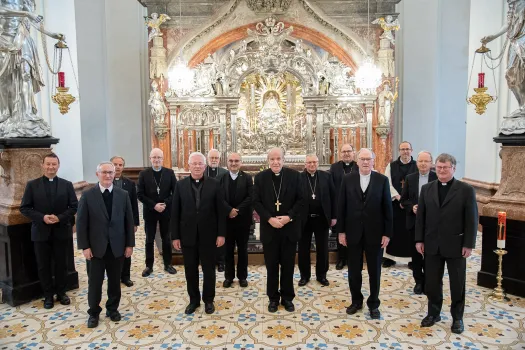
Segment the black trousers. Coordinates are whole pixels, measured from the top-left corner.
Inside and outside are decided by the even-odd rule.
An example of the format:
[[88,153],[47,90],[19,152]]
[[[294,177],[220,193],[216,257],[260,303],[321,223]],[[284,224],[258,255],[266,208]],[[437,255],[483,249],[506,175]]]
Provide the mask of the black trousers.
[[298,247],[298,262],[301,278],[310,279],[311,275],[311,267],[310,250],[312,238],[312,232],[315,236],[316,248],[316,277],[318,280],[326,277],[329,265],[328,262],[328,229],[326,221],[323,216],[318,216],[314,218],[309,217],[306,222]]
[[131,259],[131,257],[127,258],[124,258],[123,261],[121,275],[121,281],[125,281],[130,280]]
[[279,302],[281,300],[292,301],[295,296],[293,280],[297,242],[290,241],[288,237],[281,235],[277,229],[276,229],[271,241],[263,244],[264,258],[267,271],[267,294],[270,301],[275,301]]
[[225,265],[226,255],[226,245],[221,246],[223,247],[218,247],[216,251],[216,264],[219,265]]
[[162,241],[162,250],[163,262],[165,266],[171,265],[172,251],[171,239],[169,233],[169,229],[170,217],[165,215],[160,215],[154,214],[144,219],[145,224],[146,242],[145,244],[146,266],[152,268],[154,263],[154,249],[156,230],[158,221],[160,228],[160,233]]
[[109,244],[103,258],[98,258],[94,257],[89,261],[88,268],[88,303],[89,307],[88,314],[94,316],[98,316],[102,310],[99,304],[102,298],[102,289],[104,278],[104,273],[107,273],[107,291],[108,299],[105,306],[107,311],[110,312],[117,311],[121,297],[121,291],[120,278],[122,263],[124,256],[116,258],[113,253]]
[[446,262],[449,275],[451,296],[451,308],[450,310],[453,320],[459,320],[463,319],[465,304],[466,265],[466,259],[462,257],[458,258],[446,258],[440,255],[435,255],[425,254],[425,270],[426,274],[425,283],[425,289],[428,300],[428,315],[436,316],[440,315],[443,301],[443,281],[444,267]]
[[249,226],[240,227],[233,226],[229,226],[225,242],[225,271],[224,275],[226,280],[233,280],[235,276],[235,269],[234,256],[235,246],[237,246],[237,254],[238,258],[237,265],[237,278],[240,280],[246,280],[248,275],[248,254],[247,247],[248,249]]
[[[36,258],[39,279],[43,290],[44,297],[53,297],[54,294],[63,294],[66,292],[67,282],[67,273],[68,269],[67,258],[68,240],[50,239],[47,241],[34,241],[34,250]],[[53,288],[53,263],[54,261],[54,269],[55,285]]]
[[413,277],[416,284],[422,284],[424,287],[425,281],[425,275],[424,260],[423,255],[416,251],[415,244],[415,229],[413,228],[408,230],[411,238],[412,246],[413,244],[412,251],[412,265]]
[[191,304],[200,304],[201,296],[199,288],[199,260],[201,264],[203,272],[203,287],[202,300],[206,303],[213,302],[215,295],[215,285],[216,281],[215,264],[217,246],[213,245],[205,245],[197,243],[195,246],[183,246],[182,251],[184,262],[184,266],[187,285],[187,290]]
[[366,255],[367,267],[369,278],[370,294],[367,303],[369,309],[375,309],[379,307],[380,303],[379,296],[381,273],[381,261],[383,254],[383,250],[380,245],[368,245],[362,241],[357,244],[348,244],[348,267],[349,283],[351,294],[353,304],[362,304],[364,299],[363,295],[361,291],[362,283],[363,253]]

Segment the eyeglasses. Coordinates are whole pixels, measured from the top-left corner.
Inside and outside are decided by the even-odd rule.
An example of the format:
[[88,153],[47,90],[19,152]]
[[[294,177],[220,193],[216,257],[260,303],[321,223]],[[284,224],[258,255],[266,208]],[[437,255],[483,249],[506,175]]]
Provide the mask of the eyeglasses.
[[355,151],[351,150],[343,150],[345,151],[341,151],[341,153],[352,153]]
[[227,161],[230,163],[238,163],[241,161],[239,160],[233,160],[231,159]]
[[452,166],[436,166],[436,169],[440,171],[445,170],[447,170],[453,168]]
[[305,163],[309,165],[315,164],[319,163],[317,162],[319,161],[310,161],[308,162]]
[[153,156],[149,158],[151,159],[158,160],[163,159],[163,157],[161,156]]
[[432,163],[432,161],[424,160],[417,160],[418,163]]
[[413,149],[409,148],[400,148],[399,151],[410,151]]
[[369,162],[373,160],[373,158],[359,158],[359,160],[361,160],[363,162]]
[[105,175],[112,175],[116,172],[112,171],[101,171],[98,173]]
[[219,157],[209,157],[210,160],[218,160],[221,158]]
[[206,165],[203,163],[190,163],[188,164],[194,166],[198,167],[202,167]]

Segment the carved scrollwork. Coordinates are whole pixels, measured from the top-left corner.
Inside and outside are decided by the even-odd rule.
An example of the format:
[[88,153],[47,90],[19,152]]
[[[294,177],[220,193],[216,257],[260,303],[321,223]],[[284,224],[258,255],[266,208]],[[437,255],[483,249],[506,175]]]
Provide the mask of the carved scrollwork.
[[220,124],[219,118],[219,114],[210,106],[205,106],[191,105],[189,106],[184,106],[181,111],[180,116],[178,120],[178,126],[182,128],[189,128],[202,127],[211,128]]
[[0,174],[0,178],[2,178],[7,186],[9,186],[11,182],[11,178],[9,174],[10,173],[11,165],[11,160],[9,156],[9,153],[5,152],[0,152],[0,166],[1,170]]
[[332,106],[327,110],[325,120],[328,120],[331,126],[336,128],[341,127],[356,127],[360,124],[365,122],[366,118],[365,112],[362,107],[350,105],[348,106]]
[[248,7],[253,11],[257,13],[269,13],[284,12],[288,10],[293,0],[246,0]]

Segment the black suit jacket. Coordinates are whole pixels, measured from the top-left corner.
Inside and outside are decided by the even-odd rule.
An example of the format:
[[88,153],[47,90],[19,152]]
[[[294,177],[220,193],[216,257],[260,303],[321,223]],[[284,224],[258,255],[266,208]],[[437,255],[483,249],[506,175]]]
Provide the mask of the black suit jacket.
[[125,247],[135,247],[135,240],[133,214],[130,200],[127,192],[114,186],[112,191],[113,195],[111,221],[109,217],[99,185],[85,191],[80,199],[77,217],[77,241],[78,249],[86,249],[91,248],[93,256],[97,258],[103,258],[109,242],[114,256],[117,258],[124,255]]
[[[229,173],[229,171],[221,167],[218,167],[217,170],[217,175],[214,179],[218,181],[220,181],[220,180],[225,174]],[[208,166],[207,166],[204,172],[205,176],[209,175],[208,174]]]
[[132,208],[134,223],[135,226],[139,226],[140,224],[139,216],[138,203],[136,185],[133,181],[128,178],[124,177],[122,177],[122,189],[126,190],[127,191],[130,198],[130,200]]
[[271,169],[264,170],[255,176],[253,191],[254,208],[260,217],[260,238],[262,242],[267,243],[271,242],[273,235],[282,235],[286,236],[293,242],[298,241],[301,235],[302,225],[301,223],[304,209],[304,194],[302,188],[300,177],[300,173],[292,169],[283,167],[281,172],[282,180],[282,187],[279,200],[282,204],[280,208],[281,215],[287,215],[293,220],[282,228],[278,229],[273,228],[268,222],[270,218],[275,216],[276,209],[275,202],[275,196],[273,188],[272,171]]
[[[319,191],[321,205],[323,209],[323,213],[328,226],[326,227],[331,227],[331,220],[336,218],[337,211],[336,210],[336,199],[335,188],[330,174],[324,171],[317,171],[317,184]],[[305,224],[308,217],[308,211],[309,209],[308,204],[312,191],[308,182],[308,176],[310,176],[308,172],[304,171],[300,176],[302,184],[304,201],[303,218],[303,225]]]
[[[416,216],[413,211],[413,207],[418,203],[419,197],[419,172],[415,172],[406,176],[400,201],[404,208],[406,212],[406,228],[409,230],[414,229],[416,220]],[[437,175],[434,171],[430,171],[428,175],[428,181],[429,183],[437,179]]]
[[[343,166],[344,162],[343,161],[339,161],[337,162],[332,164],[328,172],[331,174],[334,185],[336,192],[339,192],[340,187],[344,176],[345,175]],[[352,170],[348,173],[346,175],[353,173],[358,172],[358,167],[357,162],[353,161],[349,164],[352,164]]]
[[367,245],[376,245],[381,244],[382,236],[392,237],[393,228],[393,211],[392,207],[389,182],[387,177],[377,172],[372,171],[365,201],[362,200],[363,194],[360,185],[360,175],[358,171],[344,177],[341,187],[338,203],[337,228],[337,233],[346,233],[347,244],[358,244],[363,238],[363,243]]
[[[171,208],[172,198],[177,180],[173,170],[168,168],[162,167],[161,172],[160,191],[157,195],[157,185],[153,173],[154,171],[151,167],[140,171],[137,188],[137,199],[143,203],[143,216],[145,221],[158,215],[165,215],[169,216],[171,212]],[[161,213],[157,212],[154,208],[157,203],[166,203],[166,209]]]
[[425,242],[425,254],[438,255],[449,258],[458,258],[462,256],[462,247],[474,248],[476,239],[478,222],[478,211],[474,188],[468,184],[455,179],[442,205],[440,207],[438,192],[439,180],[427,184],[422,187],[418,203],[415,238],[416,242]]
[[215,248],[217,236],[225,237],[227,215],[224,202],[224,195],[219,182],[212,178],[204,177],[202,184],[200,206],[197,210],[196,203],[190,179],[189,176],[176,183],[172,204],[172,209],[170,223],[171,240],[181,240],[181,246],[195,246],[197,242],[197,236],[199,245],[206,245]]
[[[32,241],[47,241],[52,233],[52,239],[67,239],[72,238],[72,225],[74,225],[74,216],[77,211],[78,201],[73,186],[71,182],[61,178],[55,177],[54,181],[57,181],[56,193],[52,204],[50,203],[46,193],[43,176],[27,183],[20,207],[20,212],[25,216],[32,220],[31,235]],[[55,214],[59,218],[59,223],[51,225],[46,224],[43,220],[44,215]]]
[[232,219],[228,217],[227,220],[227,225],[243,228],[248,228],[252,225],[253,205],[252,201],[253,189],[253,180],[251,176],[243,171],[240,171],[236,181],[236,185],[235,198],[230,198],[230,193],[229,189],[230,183],[230,176],[229,172],[220,178],[221,187],[222,187],[225,198],[226,215],[228,216],[232,209],[235,208],[239,210],[238,216]]

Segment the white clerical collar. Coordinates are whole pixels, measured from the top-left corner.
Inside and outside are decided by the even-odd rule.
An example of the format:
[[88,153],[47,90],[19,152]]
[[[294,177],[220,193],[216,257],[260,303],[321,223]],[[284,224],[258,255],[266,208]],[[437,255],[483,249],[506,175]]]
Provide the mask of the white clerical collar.
[[47,177],[48,181],[53,182],[55,177],[57,176],[55,176],[51,178],[50,178],[46,176],[46,179]]
[[120,178],[116,178],[113,180],[118,181],[120,180]]
[[99,188],[102,194],[103,193],[104,193],[105,190],[108,189],[110,193],[112,192],[113,188],[113,184],[110,184],[112,185],[108,188],[103,187],[99,182],[98,186],[99,184]]
[[313,173],[311,173],[307,171],[310,176],[313,177],[315,176],[317,171],[316,171]]
[[153,170],[157,172],[160,172],[162,170],[162,166],[158,169],[157,169],[154,167],[152,167]]
[[213,171],[216,171],[217,168],[213,167],[211,167],[209,168]]
[[345,165],[348,166],[350,165],[350,163],[344,162]]

